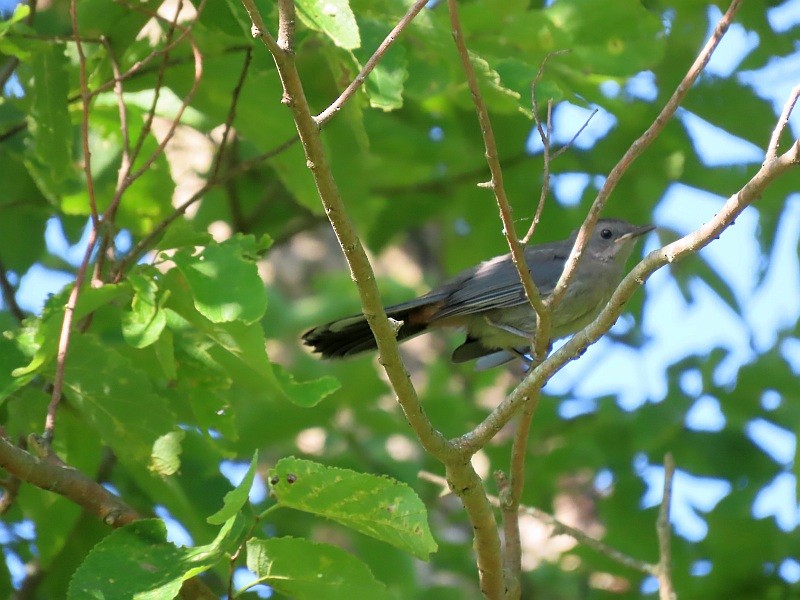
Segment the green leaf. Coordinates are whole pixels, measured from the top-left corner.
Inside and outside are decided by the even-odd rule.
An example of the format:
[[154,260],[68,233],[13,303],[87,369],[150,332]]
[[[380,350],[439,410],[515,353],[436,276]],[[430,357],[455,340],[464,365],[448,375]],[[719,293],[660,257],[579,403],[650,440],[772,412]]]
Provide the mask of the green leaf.
[[266,309],[267,301],[264,283],[260,278],[254,260],[257,254],[267,248],[269,244],[267,237],[256,242],[254,236],[237,235],[219,244],[211,243],[198,254],[194,255],[189,250],[181,250],[171,257],[186,278],[192,290],[195,306],[200,313],[213,322],[218,323],[238,320],[247,323],[253,323],[262,317]]
[[247,567],[258,575],[258,582],[267,584],[279,592],[297,600],[352,600],[356,598],[368,598],[372,600],[389,600],[393,597],[382,583],[376,580],[367,566],[355,557],[334,546],[313,542],[298,538],[284,537],[264,540],[252,539],[247,541]]
[[161,308],[165,298],[158,299],[159,292],[158,285],[151,273],[144,272],[131,272],[127,278],[133,289],[134,293],[130,311],[124,313],[122,317],[122,327],[123,335],[127,343],[136,348],[143,348],[156,342],[165,328],[167,320],[165,312]]
[[45,194],[52,198],[58,197],[62,192],[61,185],[73,174],[72,153],[72,130],[67,101],[69,87],[67,67],[68,61],[64,53],[64,46],[56,43],[40,45],[31,62],[33,80],[28,90],[32,97],[28,125],[32,138],[33,144],[28,153],[29,168]]
[[0,22],[0,37],[5,36],[11,29],[13,25],[27,18],[30,13],[30,6],[26,4],[21,3],[16,5],[12,14],[10,17]]
[[73,336],[66,366],[64,381],[64,392],[83,415],[86,421],[116,453],[121,461],[141,464],[150,461],[155,442],[164,435],[177,429],[177,424],[166,400],[154,392],[150,380],[126,358],[91,334]]
[[217,512],[208,517],[207,520],[210,524],[221,524],[231,518],[238,513],[248,500],[250,490],[254,480],[258,464],[258,451],[256,450],[254,454],[249,468],[241,482],[232,490],[225,495],[223,502],[223,507]]
[[19,349],[16,343],[10,339],[9,336],[0,333],[0,403],[10,394],[21,387],[26,383],[26,379],[15,377],[13,371],[26,363],[26,357]]
[[154,442],[151,454],[150,470],[162,476],[167,476],[175,474],[180,469],[180,455],[182,451],[181,445],[186,433],[182,430],[176,430],[161,436]]
[[172,599],[177,595],[184,581],[212,567],[237,545],[244,530],[244,519],[231,519],[223,526],[214,542],[205,546],[179,548],[166,540],[166,526],[160,518],[137,521],[115,530],[92,549],[71,579],[67,596],[68,600],[83,600],[87,598],[96,598],[106,600],[149,600]]
[[529,102],[523,99],[520,93],[507,87],[503,82],[498,72],[494,70],[487,59],[471,51],[469,56],[477,77],[482,83],[482,91],[488,107],[500,112],[512,112],[519,111],[524,113],[529,110]]
[[324,376],[314,380],[297,382],[289,371],[276,364],[273,364],[273,369],[277,378],[290,400],[296,405],[309,408],[315,406],[325,398],[336,391],[341,387],[341,383],[335,378],[331,376]]
[[665,40],[662,22],[656,12],[647,10],[638,0],[561,0],[544,10],[545,14],[555,27],[568,35],[571,40],[567,47],[572,51],[563,58],[585,73],[589,71],[612,76],[629,76],[644,69],[651,68],[661,60],[664,54]]
[[428,526],[425,506],[417,495],[408,485],[386,477],[380,477],[344,469],[329,467],[310,461],[289,457],[280,460],[270,474],[270,487],[272,494],[280,505],[326,517],[367,535],[386,542],[421,559],[426,559],[437,547]]
[[298,15],[301,21],[309,28],[325,33],[336,45],[345,49],[352,49],[357,48],[361,45],[358,26],[354,15],[347,0],[299,0],[297,3]]
[[[402,108],[404,83],[409,76],[404,46],[395,43],[384,55],[367,78],[365,84],[365,89],[371,107],[387,111]],[[362,47],[352,52],[360,70],[385,37],[388,32],[386,25],[377,21],[365,19],[359,19],[359,26],[365,41]]]

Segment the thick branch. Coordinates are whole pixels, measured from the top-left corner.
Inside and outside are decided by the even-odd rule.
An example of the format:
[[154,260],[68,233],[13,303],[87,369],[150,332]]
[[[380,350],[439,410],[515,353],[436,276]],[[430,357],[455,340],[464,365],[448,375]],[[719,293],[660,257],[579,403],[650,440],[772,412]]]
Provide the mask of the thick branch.
[[483,483],[470,463],[468,462],[452,465],[446,463],[447,475],[447,483],[451,491],[457,495],[463,504],[472,525],[474,534],[473,544],[476,554],[481,590],[485,597],[492,600],[500,600],[505,597],[506,590],[501,558],[501,549],[497,523]]
[[267,32],[262,18],[253,0],[241,0],[252,20],[254,35],[263,41],[272,54],[279,72],[284,89],[283,102],[291,108],[297,128],[306,156],[307,164],[313,175],[320,198],[339,242],[360,296],[363,312],[376,339],[380,359],[407,419],[424,446],[430,453],[439,458],[448,457],[451,449],[446,439],[434,429],[426,415],[401,359],[394,331],[385,313],[372,269],[366,254],[347,214],[337,185],[333,177],[317,124],[310,110],[293,57],[293,49],[283,50]]
[[120,498],[111,493],[102,486],[78,470],[65,465],[54,453],[48,453],[43,459],[16,446],[4,437],[0,437],[0,467],[12,475],[45,490],[51,491],[65,497],[113,527],[118,527],[138,519],[139,515]]

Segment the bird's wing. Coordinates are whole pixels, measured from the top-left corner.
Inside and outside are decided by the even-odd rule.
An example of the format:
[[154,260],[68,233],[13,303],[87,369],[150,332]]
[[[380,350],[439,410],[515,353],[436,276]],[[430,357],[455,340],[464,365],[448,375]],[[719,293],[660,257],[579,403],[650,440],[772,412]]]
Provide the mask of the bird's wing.
[[[517,306],[527,302],[518,272],[509,255],[505,255],[487,261],[447,283],[444,288],[451,290],[444,301],[442,308],[433,316],[434,320],[474,314],[496,309]],[[524,249],[528,265],[535,265],[532,271],[533,280],[542,296],[550,294],[563,269],[569,250],[565,253],[559,244],[544,244]]]

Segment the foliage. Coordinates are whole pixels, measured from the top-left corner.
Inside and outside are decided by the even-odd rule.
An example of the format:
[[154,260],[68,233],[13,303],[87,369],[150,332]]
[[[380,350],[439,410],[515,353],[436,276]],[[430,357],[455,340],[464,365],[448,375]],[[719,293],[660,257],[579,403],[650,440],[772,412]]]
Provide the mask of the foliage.
[[[22,586],[26,598],[173,598],[177,594],[252,597],[266,588],[239,580],[245,568],[276,593],[295,598],[479,598],[470,527],[460,507],[416,474],[442,468],[415,440],[373,357],[324,364],[303,350],[298,339],[304,328],[358,310],[357,295],[335,245],[271,56],[252,39],[250,19],[237,0],[186,3],[178,20],[158,2],[79,1],[30,10],[22,4],[0,24],[4,93],[0,103],[0,273],[4,299],[0,320],[0,415],[5,443],[20,445],[42,461],[58,460],[105,485],[144,518],[116,529],[113,514],[89,514],[81,495],[32,486],[4,456],[3,545],[10,571],[0,574],[0,595]],[[798,430],[796,367],[789,352],[800,334],[796,313],[771,339],[719,377],[730,349],[685,345],[658,365],[663,391],[631,410],[597,391],[547,394],[539,404],[528,446],[523,504],[577,517],[578,525],[641,562],[658,559],[654,503],[644,504],[646,470],[671,451],[682,473],[729,483],[731,492],[706,512],[706,536],[677,535],[672,544],[673,579],[680,597],[785,599],[797,595],[781,565],[800,554],[799,540],[775,519],[754,517],[753,508],[765,488],[795,473],[797,463],[768,456],[750,433],[757,420],[789,433]],[[717,15],[711,3],[622,0],[481,0],[459,7],[467,44],[492,119],[506,186],[521,231],[527,230],[542,185],[543,155],[537,147],[530,88],[535,79],[539,118],[546,119],[548,101],[599,108],[612,124],[599,134],[591,127],[551,164],[554,186],[534,242],[562,238],[582,221],[602,179],[654,118],[701,48]],[[493,199],[478,183],[488,179],[483,142],[451,35],[446,5],[436,2],[413,19],[359,90],[323,128],[324,146],[349,215],[374,258],[386,303],[403,300],[457,271],[508,250]],[[409,7],[402,0],[298,1],[297,65],[311,109],[320,113],[334,101]],[[798,27],[772,28],[760,3],[746,3],[736,18],[759,42],[727,73],[705,74],[689,94],[684,110],[763,150],[777,119],[774,108],[742,77],[793,51]],[[752,164],[708,164],[685,120],[674,120],[619,182],[607,212],[640,224],[651,220],[671,186],[679,183],[727,198],[751,178]],[[458,341],[452,335],[410,341],[407,363],[433,426],[450,439],[471,430],[519,379],[504,369],[478,373],[445,360]],[[649,578],[584,545],[527,547],[522,598],[637,598],[654,589]],[[701,255],[669,270],[690,308],[701,280],[749,328],[744,300],[728,274]],[[797,171],[775,181],[757,206],[758,281],[767,277],[788,195],[798,189]],[[28,305],[20,282],[40,268],[68,274],[79,292],[72,306],[72,282],[40,306]],[[490,492],[497,492],[488,472],[508,469],[509,443],[505,430],[479,452]],[[632,302],[630,326],[603,348],[640,348],[648,341],[639,333],[643,294]],[[725,422],[714,431],[689,426],[692,407],[715,400]],[[63,385],[52,440],[41,437],[54,384]],[[93,246],[85,261],[57,248],[58,237],[81,250]],[[72,322],[66,361],[58,349],[65,318]],[[277,28],[277,6],[259,3],[270,29]],[[244,476],[233,492],[221,464]],[[269,485],[270,496],[249,493],[253,482]],[[640,379],[633,366],[608,378]],[[576,121],[556,138],[568,140],[583,124]],[[589,406],[572,419],[565,416],[578,400]],[[635,83],[650,79],[652,95],[638,93]],[[168,533],[183,532],[186,546],[175,545]],[[565,185],[569,177],[582,182],[576,194]],[[102,488],[81,491],[100,499]],[[19,564],[31,565],[23,582]],[[676,233],[662,228],[664,243]]]

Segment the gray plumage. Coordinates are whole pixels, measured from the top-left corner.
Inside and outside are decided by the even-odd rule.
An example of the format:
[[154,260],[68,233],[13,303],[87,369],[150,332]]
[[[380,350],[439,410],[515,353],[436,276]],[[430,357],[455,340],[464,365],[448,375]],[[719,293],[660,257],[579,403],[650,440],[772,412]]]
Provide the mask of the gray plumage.
[[[484,262],[459,274],[421,297],[388,307],[385,311],[390,318],[403,322],[396,334],[399,342],[436,327],[451,327],[467,329],[467,340],[452,353],[454,363],[478,359],[477,369],[488,368],[507,361],[527,351],[536,325],[536,315],[529,303],[510,255],[506,254]],[[652,226],[638,227],[618,219],[600,219],[596,226],[562,300],[553,313],[551,337],[557,339],[570,335],[591,322],[605,305],[624,274],[624,269],[637,237],[652,230]],[[343,358],[376,348],[374,337],[363,315],[357,314],[311,329],[303,335],[304,343],[326,358]],[[543,298],[552,293],[575,241],[577,229],[565,240],[525,247],[524,254],[533,279]]]

